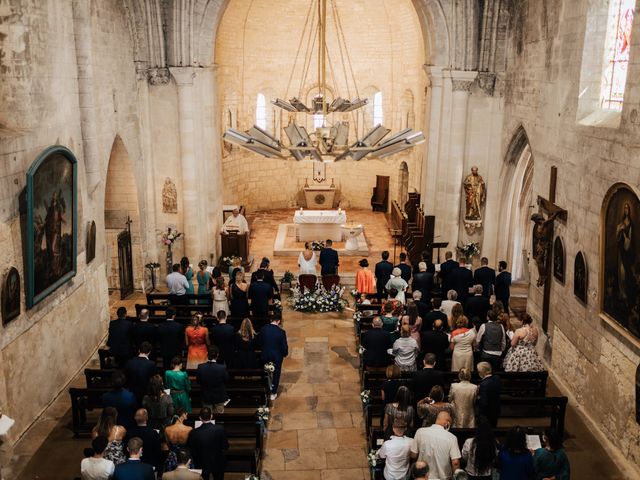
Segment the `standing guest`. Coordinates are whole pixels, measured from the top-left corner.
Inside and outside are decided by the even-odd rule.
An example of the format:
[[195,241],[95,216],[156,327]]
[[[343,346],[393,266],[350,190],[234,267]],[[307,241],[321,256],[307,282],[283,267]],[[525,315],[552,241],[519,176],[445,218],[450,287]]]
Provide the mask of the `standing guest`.
[[217,312],[217,319],[218,323],[211,328],[211,339],[214,345],[217,346],[220,354],[218,360],[221,363],[228,365],[233,359],[235,335],[235,328],[226,322],[226,315],[223,311]]
[[390,362],[390,357],[387,352],[392,346],[391,336],[388,332],[382,329],[383,323],[380,317],[374,317],[372,324],[373,328],[362,333],[361,340],[361,345],[364,349],[363,360],[363,368],[372,367],[378,368],[387,366]]
[[217,362],[219,351],[215,344],[208,347],[208,361],[197,366],[196,377],[202,393],[202,405],[208,408],[215,413],[224,413],[224,406],[228,399],[226,388],[226,384],[229,379],[229,375],[225,366]]
[[422,319],[419,315],[417,306],[413,303],[409,303],[407,306],[407,314],[401,318],[401,325],[409,325],[411,332],[411,337],[416,340],[419,349],[421,342],[421,335],[420,335],[422,324]]
[[444,387],[445,383],[445,378],[443,372],[439,369],[436,368],[436,356],[432,353],[427,353],[423,359],[424,368],[418,371],[413,374],[413,389],[416,399],[420,400],[426,397],[430,394],[432,388],[437,385]]
[[542,480],[551,479],[560,480],[570,480],[570,468],[569,461],[562,445],[562,437],[554,428],[547,428],[543,437],[545,447],[536,449],[534,453],[534,458],[535,480]]
[[538,329],[532,324],[533,320],[529,314],[524,313],[520,316],[523,326],[517,329],[511,341],[511,347],[504,360],[504,369],[508,372],[535,372],[544,371],[544,366],[539,358],[536,350],[536,346],[539,335]]
[[241,214],[239,208],[234,208],[231,215],[227,217],[223,225],[222,230],[223,233],[235,232],[241,235],[249,233],[249,226],[245,216]]
[[192,324],[185,329],[185,343],[187,347],[187,369],[193,369],[207,360],[207,348],[210,344],[208,329],[201,325],[202,320],[202,316],[197,314],[192,317]]
[[476,284],[482,285],[483,289],[483,296],[489,299],[493,293],[495,283],[496,279],[496,275],[495,270],[488,266],[488,257],[481,257],[481,267],[475,270],[473,277],[473,283]]
[[[425,303],[422,299],[422,292],[419,290],[413,290],[412,295],[413,304],[414,304],[418,310],[418,314],[422,320],[421,325],[421,330],[424,329],[424,322],[426,317],[429,313],[432,305]],[[429,330],[432,326],[431,324]]]
[[193,275],[194,276],[192,267],[191,266],[188,257],[182,257],[180,264],[180,270],[185,277],[188,283],[188,287],[186,290],[187,295],[194,295]]
[[115,466],[113,480],[155,480],[155,474],[152,466],[141,461],[142,449],[143,441],[137,437],[132,437],[127,444],[127,449],[129,453],[129,459],[124,463]]
[[417,461],[413,466],[411,470],[411,480],[428,480],[429,467],[426,462],[422,461]]
[[234,369],[252,369],[259,368],[255,351],[256,335],[251,320],[248,318],[244,318],[241,324],[239,332],[236,333],[234,340],[235,352],[231,363]]
[[216,283],[218,278],[222,277],[222,272],[218,266],[212,266],[214,267],[209,267],[208,266],[207,271],[211,274],[208,287],[210,291],[211,290],[212,290]]
[[491,364],[493,372],[500,369],[502,354],[506,346],[506,334],[502,325],[498,320],[495,312],[491,309],[487,314],[488,321],[480,326],[476,338],[476,344],[481,353],[480,359]]
[[413,274],[412,288],[412,292],[421,291],[422,299],[425,303],[430,301],[431,297],[431,293],[434,287],[434,274],[427,271],[427,264],[421,261],[418,265],[418,272]]
[[443,411],[438,414],[434,424],[429,427],[425,427],[418,429],[412,442],[411,451],[411,455],[412,459],[417,459],[428,464],[432,479],[443,480],[450,480],[453,475],[453,471],[460,467],[460,460],[461,456],[456,436],[448,432],[452,422],[449,412]]
[[269,313],[269,306],[273,297],[273,290],[270,284],[265,281],[263,272],[258,272],[256,275],[256,281],[251,283],[248,292],[248,297],[251,302],[251,312],[254,317],[268,317]]
[[394,303],[388,301],[381,305],[382,315],[380,318],[382,322],[384,330],[392,335],[392,342],[397,338],[396,332],[397,334],[399,319],[394,312]]
[[385,250],[381,255],[382,260],[375,265],[374,274],[375,273],[377,294],[379,299],[384,299],[385,287],[390,278],[394,267],[392,263],[388,261],[389,256],[389,252]]
[[502,325],[507,337],[507,348],[510,347],[510,342],[513,337],[515,333],[516,328],[511,321],[510,316],[504,309],[502,302],[497,299],[492,306],[492,310],[496,315],[499,323]]
[[532,456],[527,447],[525,431],[520,427],[511,427],[500,451],[498,459],[500,467],[500,480],[521,480],[533,478],[534,472],[534,461]]
[[242,257],[232,257],[231,264],[228,269],[229,277],[229,289],[236,281],[236,276],[239,271],[244,273],[244,268],[242,265]]
[[201,475],[195,472],[189,471],[189,466],[192,460],[189,452],[185,449],[180,448],[177,453],[177,466],[175,470],[163,473],[162,480],[203,480]]
[[304,251],[300,253],[298,258],[299,274],[302,275],[316,275],[317,271],[316,272],[317,259],[315,253],[311,248],[311,244],[309,242],[305,242]]
[[124,371],[127,378],[129,388],[135,396],[138,405],[140,405],[144,395],[147,391],[150,379],[156,372],[156,367],[155,363],[149,359],[149,355],[152,349],[152,345],[148,342],[143,342],[140,347],[138,356],[131,359],[126,363]]
[[281,327],[281,319],[277,318],[272,318],[271,323],[267,325],[263,326],[258,337],[258,344],[261,348],[261,361],[264,363],[272,362],[275,368],[272,380],[272,390],[270,400],[276,400],[280,378],[282,363],[284,358],[288,356],[288,346],[286,332]]
[[432,331],[426,331],[422,333],[422,339],[421,343],[423,352],[432,353],[436,356],[436,364],[442,369],[444,369],[446,365],[446,352],[449,347],[450,343],[447,335],[444,331],[444,322],[439,319],[434,322]]
[[509,312],[510,287],[512,281],[511,277],[511,273],[507,271],[507,261],[499,261],[499,272],[496,278],[495,283],[495,295],[496,299],[502,302],[505,312]]
[[448,278],[452,289],[454,289],[457,293],[457,299],[463,306],[466,302],[466,300],[469,296],[469,291],[473,284],[473,275],[470,269],[467,267],[465,257],[459,257],[459,266],[452,270]]
[[483,285],[477,284],[473,286],[474,295],[467,299],[464,308],[465,315],[469,318],[479,317],[482,323],[487,321],[486,315],[491,308],[489,297],[484,296]]
[[461,328],[457,326],[460,318],[465,317],[463,307],[459,304],[453,306],[453,308],[449,317],[449,328],[451,332],[452,337],[460,333],[464,333],[467,329],[466,327]]
[[445,261],[440,266],[439,276],[441,283],[441,288],[443,292],[447,292],[453,288],[449,280],[449,276],[452,271],[459,266],[458,262],[453,259],[453,254],[450,250],[445,253]]
[[448,324],[448,315],[441,311],[441,298],[436,297],[431,300],[431,304],[429,312],[424,316],[423,315],[422,332],[432,330],[434,322],[437,320],[441,320],[443,324]]
[[93,456],[83,459],[81,463],[81,476],[82,480],[109,480],[113,475],[115,467],[114,463],[110,460],[103,458],[103,454],[109,442],[106,436],[98,436],[92,440],[92,446]]
[[279,289],[277,283],[275,280],[273,271],[270,267],[270,261],[268,257],[263,257],[260,264],[258,269],[251,274],[251,283],[256,282],[256,276],[258,272],[262,272],[264,276],[264,281],[270,285],[273,289],[274,295],[278,297]]
[[197,428],[193,429],[189,435],[188,444],[192,453],[195,467],[202,470],[202,478],[206,480],[210,479],[211,474],[214,480],[223,480],[226,462],[224,452],[230,447],[223,426],[212,424],[212,414],[211,409],[207,407],[203,407],[200,412],[200,420],[203,424]]
[[408,428],[412,430],[414,423],[414,412],[411,392],[407,386],[400,386],[397,391],[393,402],[386,403],[383,423],[383,429],[385,433],[385,438],[387,439],[393,434],[392,425],[398,420],[404,421]]
[[417,403],[417,414],[419,418],[423,419],[422,427],[428,427],[435,423],[437,417],[440,412],[445,411],[453,418],[454,412],[454,408],[452,404],[445,401],[445,396],[443,387],[439,385],[435,385],[431,390],[428,396],[419,400]]
[[385,405],[395,400],[398,389],[402,386],[409,386],[410,383],[408,378],[402,378],[402,372],[398,366],[395,364],[388,365],[385,371],[386,381],[382,384],[381,393],[382,399]]
[[398,292],[396,297],[398,301],[402,304],[406,304],[405,296],[405,292],[409,284],[401,277],[401,271],[397,266],[392,270],[392,274],[385,286],[387,292],[394,288]]
[[122,371],[116,369],[111,377],[112,390],[102,395],[102,403],[103,407],[112,407],[116,409],[118,417],[125,428],[129,428],[135,425],[134,420],[134,416],[137,406],[137,402],[134,394],[129,390],[125,388],[127,382],[126,377]]
[[494,470],[498,453],[497,443],[492,428],[486,418],[482,417],[479,418],[474,437],[467,439],[464,443],[462,450],[462,457],[466,463],[465,471],[466,471],[470,480],[491,480]]
[[412,439],[405,436],[407,425],[406,421],[399,419],[394,419],[392,427],[392,434],[389,439],[384,442],[376,454],[378,458],[385,459],[385,465],[383,473],[385,480],[406,480],[410,464],[410,451]]
[[109,326],[107,344],[111,353],[115,358],[116,363],[119,368],[122,368],[126,362],[133,356],[134,352],[131,342],[131,334],[132,322],[127,319],[127,311],[125,307],[119,307],[117,310],[117,319],[110,322]]
[[457,305],[462,305],[457,301],[458,295],[455,290],[448,290],[447,293],[447,300],[442,301],[440,309],[446,316],[447,314],[448,323],[449,325],[453,309]]
[[468,320],[465,316],[461,316],[457,321],[456,330],[452,331],[450,347],[453,352],[452,359],[451,371],[458,371],[462,368],[467,368],[471,371],[473,368],[473,347],[476,335],[475,329],[468,328]]
[[189,435],[193,428],[184,424],[188,417],[187,412],[182,408],[178,408],[174,417],[172,425],[165,428],[164,434],[169,452],[164,467],[164,472],[171,471],[175,469],[178,465],[178,460],[177,458],[179,450],[186,447]]
[[362,294],[372,295],[376,293],[376,286],[375,279],[373,273],[369,269],[369,263],[367,259],[363,259],[359,261],[360,269],[356,273],[355,284],[356,290]]
[[171,364],[173,369],[165,371],[165,384],[166,388],[170,389],[170,394],[173,402],[174,408],[177,411],[182,408],[188,413],[191,413],[191,403],[189,393],[191,390],[191,385],[188,374],[182,370],[182,358],[178,356],[173,358]]
[[107,438],[108,443],[103,452],[103,458],[112,462],[116,465],[126,462],[126,458],[122,442],[127,432],[126,428],[118,424],[117,419],[118,418],[116,409],[112,407],[105,407],[101,413],[98,422],[92,431],[92,438],[96,438],[100,436]]
[[402,371],[407,371],[412,372],[416,371],[416,358],[420,350],[418,344],[415,339],[411,337],[411,329],[409,325],[403,325],[400,330],[401,334],[401,338],[397,339],[393,344],[392,351],[395,358],[395,362]]
[[215,312],[224,311],[228,316],[230,313],[228,296],[229,294],[227,287],[225,285],[225,281],[223,276],[221,276],[216,279],[215,285],[211,292],[213,300],[213,306],[212,311]]
[[198,284],[198,295],[205,295],[209,293],[209,282],[212,275],[207,271],[208,263],[206,260],[201,260],[198,264],[199,270],[196,275],[196,279]]
[[500,399],[501,385],[499,377],[493,375],[491,365],[487,362],[480,362],[477,366],[478,373],[481,379],[478,389],[477,408],[477,415],[486,417],[490,424],[495,428],[497,424],[500,413]]
[[166,320],[157,327],[157,334],[160,346],[160,352],[163,359],[163,368],[168,371],[171,367],[172,359],[177,356],[182,356],[182,352],[184,347],[184,328],[182,324],[175,321],[175,310],[169,308],[166,312]]
[[232,316],[244,318],[249,315],[249,305],[247,296],[248,286],[244,277],[244,273],[240,270],[235,270],[235,280],[230,287],[230,295],[231,299],[230,304],[230,312]]
[[404,306],[402,302],[398,300],[399,293],[397,289],[391,288],[388,292],[388,296],[386,300],[382,304],[381,309],[382,307],[383,312],[389,303],[392,307],[391,310],[394,316],[398,317],[402,315],[404,311]]
[[409,283],[411,279],[412,274],[412,270],[410,266],[407,261],[407,255],[404,251],[399,254],[399,264],[394,267],[399,268],[401,272],[401,278],[405,280],[405,282]]
[[325,243],[325,247],[321,250],[319,258],[319,262],[321,267],[321,275],[337,275],[338,273],[339,259],[338,252],[332,248],[333,243],[331,239],[327,239]]
[[188,300],[186,296],[187,291],[189,288],[189,283],[185,277],[180,271],[180,264],[177,263],[172,265],[172,272],[166,278],[166,283],[168,288],[169,298],[169,303],[175,305],[183,305],[188,304]]
[[143,408],[147,411],[149,416],[148,423],[154,429],[162,431],[168,424],[173,416],[174,412],[174,407],[172,397],[164,391],[165,387],[161,375],[156,374],[150,380],[149,385],[148,394],[144,396],[142,403]]
[[143,462],[152,466],[159,471],[161,464],[161,441],[160,436],[155,429],[148,425],[148,413],[146,409],[142,408],[137,411],[135,416],[136,426],[128,430],[124,440],[126,445],[133,438],[138,438],[142,440],[144,447],[140,459]]
[[449,401],[453,407],[454,428],[474,428],[476,423],[475,414],[475,404],[477,397],[477,386],[471,383],[471,371],[467,368],[460,368],[458,375],[460,382],[451,384],[449,394]]

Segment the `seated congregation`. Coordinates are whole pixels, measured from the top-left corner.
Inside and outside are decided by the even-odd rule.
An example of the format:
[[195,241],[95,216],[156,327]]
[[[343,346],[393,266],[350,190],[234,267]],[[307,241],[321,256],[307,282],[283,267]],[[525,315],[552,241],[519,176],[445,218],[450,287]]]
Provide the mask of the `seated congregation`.
[[385,251],[372,276],[366,260],[361,261],[362,272],[356,278],[357,300],[354,318],[361,357],[362,400],[365,406],[366,435],[370,450],[369,460],[374,478],[392,480],[411,478],[449,479],[454,478],[489,479],[496,475],[503,479],[569,479],[569,463],[562,446],[567,397],[546,397],[547,373],[536,351],[539,333],[528,314],[521,312],[512,318],[509,307],[510,276],[505,262],[500,262],[498,276],[488,265],[488,259],[482,258],[480,267],[473,272],[463,257],[456,263],[450,251],[438,269],[424,256],[422,262],[412,267],[402,255],[400,265],[393,266]]

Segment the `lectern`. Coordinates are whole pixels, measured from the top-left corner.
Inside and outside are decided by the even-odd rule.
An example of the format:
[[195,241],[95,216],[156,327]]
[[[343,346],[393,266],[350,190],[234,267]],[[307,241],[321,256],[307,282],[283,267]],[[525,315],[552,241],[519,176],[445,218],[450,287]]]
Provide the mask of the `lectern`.
[[227,233],[221,233],[221,245],[222,257],[228,257],[232,256],[241,257],[243,260],[243,264],[249,261],[249,234],[246,233],[242,234],[235,232],[231,232]]

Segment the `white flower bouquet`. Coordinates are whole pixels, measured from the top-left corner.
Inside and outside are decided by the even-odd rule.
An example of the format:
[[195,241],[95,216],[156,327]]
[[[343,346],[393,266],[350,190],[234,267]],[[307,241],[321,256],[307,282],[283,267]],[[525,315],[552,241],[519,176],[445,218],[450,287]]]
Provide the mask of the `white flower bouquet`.
[[259,407],[256,414],[259,420],[260,420],[265,423],[267,422],[269,418],[269,414],[270,410],[267,406],[262,406],[260,407]]
[[273,373],[275,370],[275,365],[272,363],[274,362],[269,362],[264,365],[264,371],[268,373]]
[[368,462],[370,467],[374,468],[377,464],[377,451],[375,450],[371,450],[367,456]]
[[370,400],[370,390],[363,390],[360,394],[361,400],[364,405],[368,405]]
[[457,247],[458,252],[468,259],[472,257],[480,254],[479,242],[471,242],[466,244],[462,244]]

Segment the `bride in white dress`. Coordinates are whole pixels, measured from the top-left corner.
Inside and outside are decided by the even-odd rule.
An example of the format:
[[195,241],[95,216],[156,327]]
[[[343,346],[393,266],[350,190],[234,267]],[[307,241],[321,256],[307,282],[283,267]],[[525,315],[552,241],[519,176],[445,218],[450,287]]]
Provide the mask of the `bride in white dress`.
[[305,274],[316,275],[317,258],[314,251],[311,250],[309,242],[305,242],[305,250],[299,254],[298,263],[300,269],[298,274],[302,275]]

